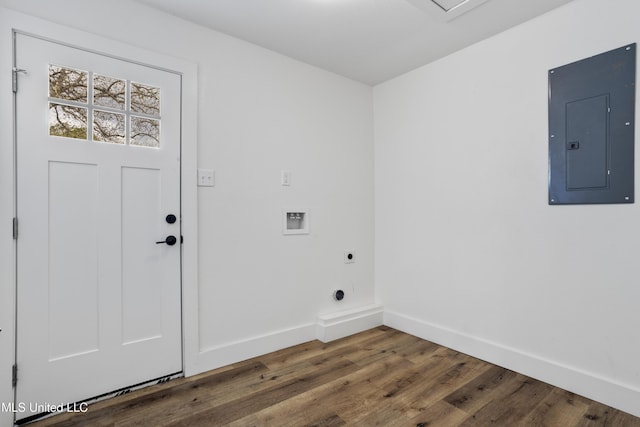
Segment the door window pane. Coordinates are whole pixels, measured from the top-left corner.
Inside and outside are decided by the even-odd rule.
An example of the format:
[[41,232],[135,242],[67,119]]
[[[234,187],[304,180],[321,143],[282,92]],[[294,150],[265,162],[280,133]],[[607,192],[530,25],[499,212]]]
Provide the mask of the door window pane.
[[141,117],[132,116],[131,119],[130,144],[133,145],[158,148],[159,146],[160,124],[159,120]]
[[77,107],[54,103],[49,103],[49,135],[81,139],[87,139],[87,108]]
[[93,81],[93,101],[94,105],[113,108],[120,110],[125,110],[126,94],[126,81],[96,74],[94,74]]
[[159,88],[132,82],[131,85],[131,108],[132,112],[156,116],[160,116],[160,90]]
[[87,79],[88,73],[83,71],[53,65],[49,65],[49,97],[65,100],[87,103],[87,92],[88,94]]
[[69,67],[50,64],[48,76],[49,104],[49,135],[125,145],[160,148],[160,104],[161,89],[151,85],[133,82],[124,78],[112,77],[90,71],[84,71]]
[[93,114],[93,141],[110,142],[108,143],[125,144],[125,115],[121,114],[103,111],[95,110]]

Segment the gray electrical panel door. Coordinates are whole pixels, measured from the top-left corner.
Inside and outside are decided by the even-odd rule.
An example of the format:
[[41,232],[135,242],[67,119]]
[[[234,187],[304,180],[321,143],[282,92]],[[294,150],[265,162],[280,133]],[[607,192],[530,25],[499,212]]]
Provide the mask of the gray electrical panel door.
[[559,204],[634,203],[634,133],[636,44],[632,44],[580,61],[549,70],[549,204]]

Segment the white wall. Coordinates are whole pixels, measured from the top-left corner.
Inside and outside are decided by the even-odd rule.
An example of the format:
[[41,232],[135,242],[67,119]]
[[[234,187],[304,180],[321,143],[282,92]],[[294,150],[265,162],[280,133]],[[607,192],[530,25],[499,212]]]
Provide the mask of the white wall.
[[380,85],[374,88],[375,146],[375,263],[376,290],[385,306],[385,323],[561,386],[640,416],[640,341],[638,337],[640,289],[640,204],[596,206],[548,206],[547,201],[547,70],[640,40],[640,3],[635,0],[577,0],[543,16],[431,64]]
[[[216,170],[216,187],[198,189],[198,257],[197,282],[183,285],[196,287],[198,303],[185,306],[185,316],[197,315],[196,326],[188,332],[196,336],[197,348],[190,349],[188,372],[193,373],[315,338],[317,315],[374,303],[373,270],[373,157],[372,88],[258,47],[150,9],[138,3],[122,0],[106,2],[78,0],[65,0],[52,3],[46,0],[0,0],[1,6],[71,27],[198,64],[197,166]],[[4,384],[12,359],[13,242],[8,224],[12,216],[10,85],[11,47],[9,38],[12,27],[19,26],[8,9],[0,9],[1,84],[0,195],[0,231],[0,327],[9,329],[0,333],[0,384]],[[311,209],[310,235],[303,236],[282,236],[281,208],[298,205]],[[280,187],[280,170],[292,171],[291,187]],[[339,287],[345,290],[348,296],[341,304],[332,301],[332,292]],[[358,262],[344,265],[343,250],[356,250]],[[0,401],[11,400],[2,388]]]

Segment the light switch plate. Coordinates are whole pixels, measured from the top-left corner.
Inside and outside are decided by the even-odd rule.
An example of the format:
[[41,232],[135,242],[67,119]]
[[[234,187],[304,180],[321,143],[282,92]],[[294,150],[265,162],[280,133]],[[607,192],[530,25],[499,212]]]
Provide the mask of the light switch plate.
[[291,184],[291,171],[286,170],[282,170],[281,173],[281,185],[284,186],[290,186]]
[[215,172],[210,169],[200,169],[200,167],[197,171],[198,179],[198,186],[211,187],[215,186]]

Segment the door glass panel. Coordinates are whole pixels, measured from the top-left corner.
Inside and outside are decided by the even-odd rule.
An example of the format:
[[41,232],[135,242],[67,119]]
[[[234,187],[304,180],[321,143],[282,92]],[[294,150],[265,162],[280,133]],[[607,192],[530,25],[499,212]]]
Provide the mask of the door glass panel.
[[54,103],[49,103],[49,135],[81,139],[87,139],[87,108],[78,107]]
[[93,75],[93,103],[98,106],[108,107],[120,110],[125,110],[126,94],[126,81],[96,74]]
[[132,82],[131,85],[131,108],[132,112],[156,116],[160,116],[160,90],[159,88]]
[[131,116],[131,131],[130,144],[132,145],[159,148],[160,124],[159,120],[141,117]]
[[87,95],[88,93],[87,80],[88,72],[77,70],[54,65],[49,65],[49,96],[53,98],[78,102],[87,103]]
[[49,64],[49,135],[128,145],[158,148],[160,144],[160,88],[115,77],[111,77],[90,71],[83,71],[73,68]]
[[110,142],[108,143],[125,144],[125,115],[121,114],[103,111],[95,110],[93,114],[93,141]]

